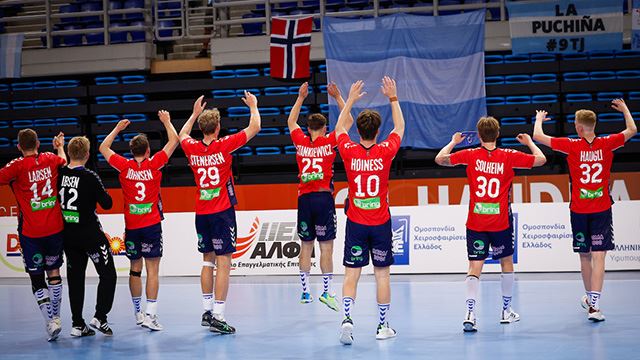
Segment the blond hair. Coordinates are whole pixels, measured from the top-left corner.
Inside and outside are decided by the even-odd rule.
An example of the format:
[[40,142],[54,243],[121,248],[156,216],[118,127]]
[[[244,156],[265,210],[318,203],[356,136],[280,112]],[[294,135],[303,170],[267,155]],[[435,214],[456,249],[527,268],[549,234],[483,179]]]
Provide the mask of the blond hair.
[[214,108],[215,109],[208,109],[202,112],[199,116],[197,121],[200,129],[204,135],[209,135],[214,134],[218,127],[220,123],[220,113],[218,109]]
[[587,128],[592,129],[594,129],[596,124],[597,117],[595,113],[594,112],[590,110],[581,109],[575,112],[575,119],[576,123],[582,125]]
[[90,147],[90,142],[87,137],[82,136],[78,136],[73,138],[69,141],[67,149],[68,149],[69,156],[71,160],[82,160],[86,159],[89,155]]

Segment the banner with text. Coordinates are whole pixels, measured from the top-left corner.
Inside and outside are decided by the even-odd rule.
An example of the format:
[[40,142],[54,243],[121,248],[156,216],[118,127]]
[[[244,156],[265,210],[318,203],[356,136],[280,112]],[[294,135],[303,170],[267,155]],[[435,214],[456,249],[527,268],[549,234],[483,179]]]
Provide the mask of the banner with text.
[[577,53],[598,50],[621,50],[623,43],[623,14],[622,1],[598,0],[548,0],[544,1],[511,1],[507,2],[513,54],[536,53]]
[[[392,267],[392,273],[464,273],[467,269],[465,226],[468,207],[464,205],[430,205],[422,206],[392,207],[393,253],[396,262]],[[273,210],[269,211],[237,211],[238,233],[237,250],[233,255],[233,275],[298,275],[298,259],[300,247],[296,232],[296,210]],[[513,204],[515,223],[515,254],[516,272],[580,271],[578,258],[572,251],[572,236],[567,203]],[[202,258],[198,252],[193,213],[170,213],[163,222],[164,254],[160,268],[162,276],[199,276]],[[607,254],[607,270],[640,270],[640,201],[619,201],[614,206],[615,250]],[[25,277],[16,229],[17,223],[15,217],[0,217],[0,238],[3,246],[0,250],[0,277]],[[127,276],[129,263],[125,256],[126,243],[123,234],[123,215],[100,215],[103,227],[110,240],[119,276]],[[338,233],[334,248],[334,272],[339,275],[345,271],[342,265],[346,219],[343,211],[338,211]],[[312,273],[319,274],[319,251],[317,244],[312,260]],[[485,270],[493,272],[499,271],[499,264],[490,258]],[[93,267],[89,265],[89,275],[96,276]],[[365,273],[373,271],[369,265]]]

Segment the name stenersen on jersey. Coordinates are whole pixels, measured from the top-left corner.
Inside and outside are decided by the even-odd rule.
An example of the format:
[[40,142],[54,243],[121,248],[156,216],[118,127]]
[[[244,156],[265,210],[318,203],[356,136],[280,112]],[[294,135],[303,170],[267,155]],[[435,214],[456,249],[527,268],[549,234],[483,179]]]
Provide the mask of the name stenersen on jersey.
[[504,172],[504,165],[503,163],[493,162],[488,162],[483,160],[477,159],[479,160],[476,160],[475,170],[481,172],[489,174],[503,174]]
[[198,167],[205,167],[219,165],[225,163],[225,159],[222,153],[218,152],[213,154],[204,156],[192,155],[189,157],[190,165]]
[[335,153],[333,153],[332,144],[322,146],[318,147],[311,148],[313,147],[308,147],[301,145],[297,145],[297,155],[304,157],[314,157],[314,158],[331,156]]
[[350,168],[353,171],[379,171],[384,169],[384,163],[382,158],[377,158],[375,159],[351,159],[351,163]]
[[48,167],[39,170],[35,170],[28,173],[29,179],[31,183],[37,182],[52,178],[52,173],[51,169]]

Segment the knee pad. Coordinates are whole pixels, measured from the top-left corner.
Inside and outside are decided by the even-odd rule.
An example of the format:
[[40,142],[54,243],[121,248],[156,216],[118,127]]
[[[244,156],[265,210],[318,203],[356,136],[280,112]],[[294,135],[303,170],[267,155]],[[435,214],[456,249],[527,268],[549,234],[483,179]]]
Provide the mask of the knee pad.
[[202,266],[205,267],[209,267],[214,268],[215,266],[213,262],[205,261],[203,261]]
[[52,276],[48,277],[47,281],[49,285],[57,285],[62,283],[62,278],[59,276]]
[[130,274],[130,276],[141,277],[142,273],[141,271],[136,271],[130,270],[129,276]]
[[42,289],[48,289],[47,285],[45,281],[45,277],[44,273],[40,273],[42,274],[29,274],[32,286],[32,290],[34,293],[39,290]]

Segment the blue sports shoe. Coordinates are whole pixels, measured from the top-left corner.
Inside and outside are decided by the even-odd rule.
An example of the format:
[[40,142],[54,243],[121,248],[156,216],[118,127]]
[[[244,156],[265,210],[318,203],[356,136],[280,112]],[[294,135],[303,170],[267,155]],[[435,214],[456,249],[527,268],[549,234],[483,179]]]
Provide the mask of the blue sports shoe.
[[306,292],[303,292],[301,298],[300,302],[304,304],[313,302],[313,298],[310,293]]

